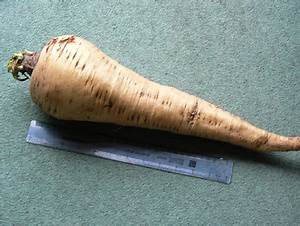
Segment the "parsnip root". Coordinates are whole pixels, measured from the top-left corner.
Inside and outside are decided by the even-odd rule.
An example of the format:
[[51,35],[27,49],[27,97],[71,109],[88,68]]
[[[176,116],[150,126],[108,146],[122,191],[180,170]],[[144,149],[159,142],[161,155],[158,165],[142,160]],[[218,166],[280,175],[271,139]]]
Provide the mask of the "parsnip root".
[[[89,121],[139,127],[169,131],[175,133],[202,137],[222,141],[241,146],[253,150],[266,152],[296,150],[300,149],[300,137],[287,137],[278,135],[256,127],[243,119],[219,108],[200,98],[181,91],[172,87],[160,85],[143,77],[112,59],[91,43],[82,38],[71,35],[65,35],[53,38],[45,45],[40,53],[24,52],[13,55],[8,64],[8,69],[16,79],[23,81],[31,77],[30,88],[32,99],[44,112],[58,119],[67,120]],[[20,74],[26,76],[21,79]]]

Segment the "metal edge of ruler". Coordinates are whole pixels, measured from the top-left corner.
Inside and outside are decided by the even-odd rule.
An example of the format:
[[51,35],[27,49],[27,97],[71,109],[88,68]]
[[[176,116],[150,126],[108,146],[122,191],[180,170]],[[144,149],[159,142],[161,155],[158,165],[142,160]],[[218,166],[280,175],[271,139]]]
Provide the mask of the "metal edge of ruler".
[[[231,183],[233,166],[233,162],[231,160],[227,160],[210,157],[200,156],[191,156],[183,154],[176,154],[171,152],[159,151],[149,148],[141,147],[125,143],[118,144],[113,139],[101,135],[99,139],[103,139],[97,143],[88,141],[83,138],[82,140],[76,140],[76,137],[68,136],[64,133],[66,129],[59,126],[54,126],[47,123],[39,122],[35,120],[31,121],[26,140],[29,143],[50,147],[54,148],[103,158],[156,169],[174,173],[197,177],[208,180],[229,184]],[[81,137],[88,134],[77,132],[73,128],[72,132]]]

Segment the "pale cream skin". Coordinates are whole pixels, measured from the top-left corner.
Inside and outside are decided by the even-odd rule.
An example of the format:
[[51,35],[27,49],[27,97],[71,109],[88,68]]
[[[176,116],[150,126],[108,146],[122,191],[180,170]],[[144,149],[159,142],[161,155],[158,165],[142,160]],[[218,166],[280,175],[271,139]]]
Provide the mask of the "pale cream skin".
[[258,151],[284,151],[300,149],[300,137],[286,137],[274,134],[256,127],[237,116],[225,111],[202,99],[168,86],[163,86],[146,79],[135,72],[123,66],[105,54],[95,46],[83,38],[67,35],[54,38],[42,49],[31,76],[30,90],[33,101],[45,112],[58,119],[100,122],[107,122],[122,125],[164,130],[180,134],[196,136],[223,141]]

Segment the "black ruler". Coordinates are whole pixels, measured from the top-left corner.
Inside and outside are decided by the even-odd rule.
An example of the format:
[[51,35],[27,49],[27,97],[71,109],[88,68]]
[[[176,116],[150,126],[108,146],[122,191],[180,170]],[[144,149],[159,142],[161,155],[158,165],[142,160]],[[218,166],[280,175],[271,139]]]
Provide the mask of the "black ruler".
[[185,175],[197,177],[213,181],[221,182],[227,184],[231,182],[233,163],[232,161],[218,158],[202,156],[192,156],[164,151],[158,151],[157,148],[138,146],[99,134],[92,134],[75,127],[70,130],[62,125],[54,125],[36,121],[31,121],[26,140],[27,142],[54,148],[103,158],[137,165]]

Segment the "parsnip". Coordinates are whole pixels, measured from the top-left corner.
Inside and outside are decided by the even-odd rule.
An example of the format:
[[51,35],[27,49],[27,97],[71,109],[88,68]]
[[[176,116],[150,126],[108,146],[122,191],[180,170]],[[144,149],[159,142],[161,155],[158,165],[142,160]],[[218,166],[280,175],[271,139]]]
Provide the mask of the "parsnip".
[[[258,151],[284,151],[300,149],[300,137],[286,137],[275,134],[256,127],[243,119],[219,108],[200,98],[181,91],[172,87],[160,85],[145,78],[115,61],[85,39],[71,35],[65,35],[53,38],[45,45],[40,53],[24,52],[14,54],[8,64],[8,69],[16,79],[23,81],[31,77],[30,90],[33,101],[45,112],[58,119],[112,123],[122,125],[164,130],[176,133],[201,137],[228,142]],[[21,78],[20,73],[26,77]]]

